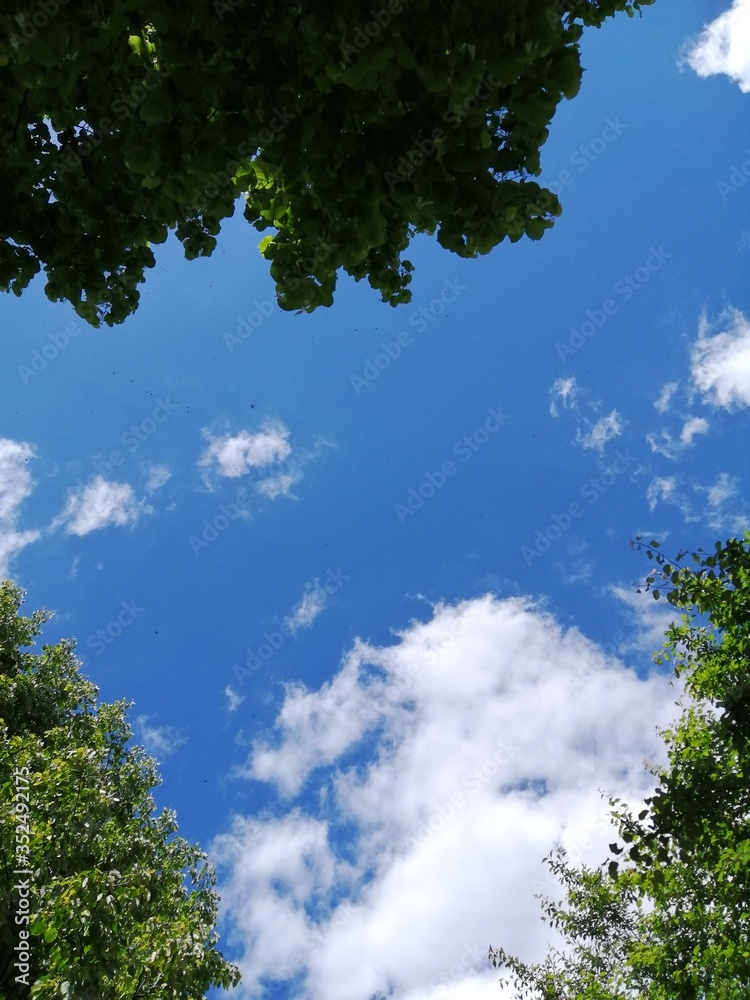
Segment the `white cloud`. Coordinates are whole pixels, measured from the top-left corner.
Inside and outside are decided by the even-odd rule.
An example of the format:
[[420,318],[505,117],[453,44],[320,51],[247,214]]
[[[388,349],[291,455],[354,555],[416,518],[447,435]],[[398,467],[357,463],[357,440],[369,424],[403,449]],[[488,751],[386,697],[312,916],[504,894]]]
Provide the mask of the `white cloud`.
[[137,502],[131,486],[126,483],[118,483],[105,480],[100,474],[89,483],[69,492],[65,509],[53,522],[52,528],[65,523],[68,534],[83,536],[93,531],[112,524],[121,526],[136,522],[142,513],[150,511]]
[[558,416],[557,403],[558,400],[564,409],[573,409],[577,406],[577,402],[579,391],[575,377],[560,378],[555,381],[550,389],[551,402],[550,403],[550,412],[553,417]]
[[701,320],[698,339],[693,348],[691,356],[691,372],[693,381],[706,400],[716,406],[730,410],[736,407],[750,406],[750,322],[739,310],[729,310],[719,321],[726,329],[716,334],[709,333],[709,325],[705,317]]
[[24,547],[39,539],[41,533],[36,530],[19,530],[17,526],[23,501],[32,493],[33,485],[29,464],[32,458],[36,457],[32,446],[25,442],[17,442],[7,438],[0,438],[0,578],[8,578],[10,562]]
[[687,523],[698,521],[699,517],[694,514],[692,505],[686,495],[679,489],[677,477],[671,476],[661,477],[657,476],[652,480],[647,489],[647,498],[650,510],[654,511],[658,503],[662,502],[677,506]]
[[725,74],[737,82],[743,93],[750,93],[750,0],[734,0],[730,8],[705,27],[699,40],[687,57],[690,66],[703,78],[717,74]]
[[663,385],[659,398],[653,403],[658,412],[663,413],[667,412],[670,406],[671,400],[678,388],[678,383],[674,382],[670,382]]
[[717,479],[717,482],[708,490],[708,501],[710,506],[719,508],[718,507],[724,504],[727,500],[735,497],[737,493],[737,480],[729,477],[727,473],[721,473]]
[[162,486],[170,479],[172,474],[168,466],[164,464],[154,464],[148,463],[146,467],[148,474],[148,479],[145,487],[147,491],[152,492],[158,489]]
[[170,755],[187,742],[187,738],[184,733],[169,725],[159,726],[148,721],[153,717],[142,713],[135,720],[135,729],[139,740],[150,754],[159,757],[165,757]]
[[310,627],[326,606],[328,595],[317,579],[312,583],[307,585],[299,603],[292,613],[286,618],[286,623],[294,633],[299,629]]
[[210,443],[199,460],[199,465],[203,467],[214,467],[220,476],[234,478],[246,475],[253,469],[270,465],[288,458],[292,450],[288,440],[290,432],[278,421],[267,420],[256,434],[244,429],[235,435],[226,435],[215,437],[206,429],[203,433]]
[[613,410],[610,414],[599,419],[589,430],[586,434],[582,434],[579,426],[577,434],[576,441],[585,449],[593,448],[601,454],[608,442],[622,433],[622,425],[617,411]]
[[298,469],[290,472],[284,472],[277,475],[264,477],[257,482],[256,487],[258,492],[269,499],[273,500],[280,496],[292,496],[291,489],[301,480],[301,474]]
[[680,437],[680,444],[684,447],[692,445],[694,437],[699,434],[707,434],[709,427],[708,423],[704,418],[698,417],[689,417],[686,421],[682,429]]
[[313,691],[300,684],[288,686],[271,742],[255,742],[246,774],[276,784],[283,796],[306,792],[303,799],[279,805],[275,816],[238,817],[210,849],[219,862],[222,904],[231,939],[242,952],[243,996],[256,996],[264,979],[296,980],[294,991],[299,1000],[369,1000],[372,996],[425,1000],[442,996],[488,1000],[497,996],[497,971],[487,967],[486,950],[490,941],[531,960],[541,958],[552,934],[541,919],[535,891],[556,891],[541,860],[557,842],[567,846],[572,857],[600,862],[612,837],[598,788],[636,804],[652,787],[642,757],[662,758],[654,728],[675,718],[675,691],[661,675],[642,680],[573,629],[567,631],[527,599],[485,597],[453,606],[437,605],[431,621],[409,625],[391,646],[379,649],[358,641],[332,679]]
[[230,685],[226,687],[224,692],[228,700],[228,710],[230,713],[236,711],[240,704],[245,700],[245,696],[238,693]]
[[662,648],[666,629],[680,615],[672,608],[654,600],[653,593],[642,588],[640,594],[631,588],[613,586],[608,589],[627,609],[627,616],[632,626],[632,633],[623,641],[619,643],[618,651],[622,654],[634,651],[653,653],[657,652]]
[[667,429],[661,429],[658,434],[650,433],[646,435],[646,439],[650,445],[652,452],[661,454],[665,457],[673,460],[678,458],[686,448],[692,445],[694,439],[697,435],[707,433],[709,429],[708,421],[701,417],[689,417],[685,421],[681,430],[679,440],[675,440]]
[[726,473],[720,473],[712,486],[706,487],[696,484],[695,491],[706,495],[706,507],[704,515],[709,527],[715,531],[728,532],[734,535],[740,535],[750,527],[750,503],[741,496],[738,490],[738,479],[731,477]]

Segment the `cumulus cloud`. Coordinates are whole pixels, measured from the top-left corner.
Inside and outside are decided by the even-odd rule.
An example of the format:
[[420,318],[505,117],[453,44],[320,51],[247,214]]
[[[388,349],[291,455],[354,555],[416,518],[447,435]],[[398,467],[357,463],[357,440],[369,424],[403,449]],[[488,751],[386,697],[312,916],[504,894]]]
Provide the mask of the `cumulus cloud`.
[[129,484],[108,481],[98,474],[91,482],[69,492],[65,509],[54,521],[52,527],[65,524],[67,533],[82,536],[111,524],[122,526],[136,522],[143,512],[149,512],[136,499],[132,488]]
[[487,596],[455,605],[437,605],[429,622],[410,624],[391,646],[377,647],[358,641],[331,680],[314,690],[300,683],[289,685],[272,734],[254,743],[245,776],[274,784],[281,797],[268,815],[238,816],[210,848],[219,862],[222,901],[230,940],[238,946],[244,983],[241,996],[254,996],[273,979],[292,982],[300,1000],[367,1000],[374,996],[426,1000],[442,996],[488,1000],[497,995],[497,972],[487,966],[486,949],[490,941],[531,960],[541,957],[552,933],[541,920],[535,892],[556,890],[541,860],[556,843],[566,847],[572,857],[601,862],[613,837],[599,788],[636,804],[653,787],[641,760],[662,758],[654,726],[668,724],[675,716],[675,692],[664,675],[643,679],[573,629],[566,630],[528,599]]
[[32,458],[36,457],[32,445],[25,442],[17,442],[7,438],[0,438],[0,578],[8,578],[11,559],[25,547],[38,539],[40,535],[39,530],[19,530],[18,524],[22,503],[32,493],[33,485],[29,463]]
[[701,320],[698,339],[693,347],[691,357],[691,372],[693,382],[706,400],[715,406],[729,410],[750,406],[750,323],[741,311],[731,309],[719,319],[720,332],[716,333],[712,331],[705,317]]
[[601,418],[588,429],[586,433],[582,433],[579,426],[576,441],[585,449],[595,449],[601,454],[608,442],[622,433],[622,425],[617,411],[613,410],[610,414]]
[[725,74],[738,83],[743,93],[750,93],[750,0],[734,0],[730,8],[705,27],[697,43],[687,56],[687,61],[699,76],[704,78],[717,74]]
[[234,435],[229,434],[215,437],[207,429],[203,432],[209,443],[199,460],[199,466],[214,469],[220,476],[232,478],[244,476],[252,470],[264,467],[288,458],[291,453],[291,446],[289,442],[289,430],[278,421],[266,420],[258,432],[252,433],[245,429]]
[[187,738],[182,731],[178,731],[175,727],[168,725],[160,726],[149,721],[153,717],[142,713],[135,720],[134,727],[139,740],[150,754],[160,758],[169,756],[187,742]]

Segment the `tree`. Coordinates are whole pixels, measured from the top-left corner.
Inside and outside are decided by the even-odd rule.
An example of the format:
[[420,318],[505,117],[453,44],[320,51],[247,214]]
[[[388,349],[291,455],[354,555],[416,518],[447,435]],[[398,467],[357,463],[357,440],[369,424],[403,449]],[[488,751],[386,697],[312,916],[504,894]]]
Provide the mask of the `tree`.
[[173,228],[188,258],[211,255],[222,220],[232,215],[238,195],[245,195],[245,217],[258,231],[274,230],[261,241],[282,308],[309,310],[331,304],[338,270],[368,281],[392,305],[409,300],[411,263],[402,257],[414,233],[436,233],[439,244],[466,258],[486,253],[504,239],[540,238],[562,209],[557,198],[530,179],[540,172],[540,150],[559,101],[577,93],[582,76],[579,42],[584,26],[599,26],[619,10],[631,15],[654,0],[504,0],[501,10],[483,1],[385,0],[377,11],[369,0],[309,0],[304,4],[230,0],[137,3],[127,0],[103,7],[91,0],[18,0],[0,14],[0,83],[3,99],[0,228],[0,287],[19,294],[43,266],[50,299],[71,301],[79,315],[94,325],[120,323],[136,309],[145,269],[155,264],[151,245],[162,243]]
[[676,726],[663,732],[669,763],[652,769],[658,786],[637,815],[616,799],[611,802],[620,840],[610,845],[612,857],[599,867],[571,866],[560,851],[546,860],[566,891],[563,904],[543,899],[544,914],[563,934],[566,950],[552,950],[542,964],[528,965],[500,950],[490,949],[490,960],[511,972],[505,983],[525,996],[555,1000],[647,997],[651,1000],[736,1000],[750,996],[750,535],[716,544],[714,553],[693,552],[693,566],[683,563],[685,552],[668,561],[655,542],[635,541],[657,565],[645,587],[683,613],[680,622],[671,624],[658,662],[672,662],[676,677],[685,676],[687,700]]
[[175,813],[165,810],[157,816],[150,790],[157,784],[156,763],[140,748],[128,745],[132,733],[125,719],[127,703],[97,704],[97,688],[81,675],[71,641],[43,646],[40,652],[24,652],[49,616],[39,611],[27,619],[18,615],[23,593],[6,581],[0,589],[0,895],[8,903],[0,914],[0,996],[5,1000],[69,997],[73,1000],[202,997],[210,986],[230,987],[239,981],[239,972],[217,951],[215,875],[204,854],[176,835]]

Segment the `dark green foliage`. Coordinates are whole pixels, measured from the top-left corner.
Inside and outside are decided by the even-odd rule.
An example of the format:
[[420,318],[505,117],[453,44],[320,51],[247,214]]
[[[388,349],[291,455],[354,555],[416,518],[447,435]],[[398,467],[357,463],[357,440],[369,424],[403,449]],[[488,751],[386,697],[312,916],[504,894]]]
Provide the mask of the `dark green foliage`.
[[331,304],[338,270],[369,281],[390,304],[408,301],[411,264],[402,256],[415,232],[436,233],[441,245],[467,258],[488,252],[503,239],[540,238],[561,211],[558,199],[531,179],[540,171],[540,151],[559,100],[576,95],[582,75],[578,43],[584,26],[597,26],[619,10],[631,14],[654,0],[503,0],[503,4],[394,0],[333,0],[299,3],[154,0],[145,7],[130,0],[108,3],[19,0],[0,12],[0,142],[4,151],[0,177],[0,286],[19,294],[41,267],[46,271],[49,298],[71,300],[80,316],[95,325],[120,323],[138,306],[138,285],[155,260],[151,249],[174,228],[188,259],[212,253],[222,219],[232,215],[238,195],[246,195],[245,218],[259,230],[274,230],[262,244],[282,309],[311,309]]

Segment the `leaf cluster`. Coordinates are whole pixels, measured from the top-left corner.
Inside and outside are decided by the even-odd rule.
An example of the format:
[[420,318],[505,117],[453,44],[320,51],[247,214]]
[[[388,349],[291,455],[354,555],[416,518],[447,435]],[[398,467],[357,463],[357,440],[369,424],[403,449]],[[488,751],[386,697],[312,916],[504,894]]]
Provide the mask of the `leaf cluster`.
[[[131,731],[126,721],[127,703],[98,704],[96,687],[81,675],[72,642],[65,641],[26,653],[48,615],[39,611],[26,619],[18,614],[23,594],[9,583],[0,585],[0,898],[8,902],[0,914],[0,995],[4,1000],[73,997],[143,998],[153,996],[186,1000],[203,997],[210,986],[230,987],[239,981],[238,970],[226,962],[217,948],[215,874],[204,853],[178,836],[174,812],[156,813],[152,790],[159,782],[155,761],[131,742]],[[30,933],[30,989],[15,978],[19,970],[13,966],[21,930]],[[17,888],[19,861],[29,870],[30,908],[23,907]],[[18,811],[19,790],[28,801],[28,810]]]
[[739,1000],[750,995],[750,562],[750,532],[743,538],[717,542],[713,552],[679,552],[672,560],[663,555],[659,542],[636,539],[632,546],[644,550],[655,566],[644,587],[683,614],[668,628],[664,647],[654,660],[672,663],[675,675],[685,678],[686,698],[680,719],[662,734],[667,750],[667,764],[651,768],[657,787],[637,814],[616,798],[609,801],[620,840],[610,844],[611,857],[595,869],[570,866],[560,854],[547,861],[565,891],[564,903],[543,902],[545,912],[562,934],[566,948],[551,952],[542,964],[531,965],[491,948],[490,959],[510,974],[502,981],[525,996],[547,1000],[650,998],[656,1000]]
[[120,323],[136,309],[145,270],[154,265],[153,249],[173,230],[189,259],[212,254],[223,221],[243,196],[245,218],[259,231],[274,230],[262,244],[282,309],[308,311],[331,304],[338,271],[366,279],[392,306],[409,300],[412,265],[403,255],[415,233],[436,234],[441,245],[466,258],[486,253],[503,240],[539,239],[562,211],[557,198],[534,181],[540,170],[540,151],[559,101],[576,95],[582,78],[579,42],[584,26],[598,26],[620,10],[631,14],[653,0],[506,0],[500,10],[481,1],[391,0],[377,11],[368,0],[312,0],[304,5],[250,0],[139,4],[18,0],[0,13],[0,90],[3,99],[0,228],[0,287],[19,294],[42,268],[49,298],[68,301],[92,325]]

